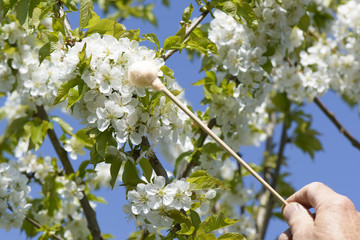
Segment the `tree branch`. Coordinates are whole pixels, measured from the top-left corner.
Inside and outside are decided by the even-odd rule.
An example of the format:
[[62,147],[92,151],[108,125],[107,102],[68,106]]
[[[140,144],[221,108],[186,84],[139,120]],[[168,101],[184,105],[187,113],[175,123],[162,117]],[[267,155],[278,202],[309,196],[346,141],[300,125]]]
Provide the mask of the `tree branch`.
[[[42,227],[41,224],[40,224],[33,219],[26,215],[25,214],[25,218],[27,221],[38,229],[40,229]],[[64,239],[53,234],[49,235],[57,240],[62,240]],[[13,208],[9,205],[8,204],[8,209],[11,211],[13,211]]]
[[[261,203],[259,204],[266,206],[264,210],[266,210],[261,212],[261,217],[258,222],[259,239],[264,239],[270,219],[272,215],[272,212],[274,204],[274,197],[270,192],[265,190],[263,197],[262,195]],[[288,127],[286,119],[287,119],[287,115],[284,120],[281,136],[279,149],[277,155],[276,166],[271,176],[272,181],[271,182],[271,186],[275,189],[277,189],[280,172],[281,167],[283,162],[285,147],[288,141],[287,140],[287,131]],[[272,143],[268,146],[271,147]],[[259,213],[258,216],[260,215]]]
[[[42,228],[41,227],[41,225],[37,222],[31,218],[25,215],[25,219],[34,226],[38,229]],[[57,240],[64,240],[63,238],[59,237],[58,236],[54,234],[50,234],[51,237]]]
[[[186,29],[184,41],[186,41],[186,40],[191,33],[201,22],[207,15],[209,12],[207,11],[205,12],[204,12],[192,23],[188,29]],[[174,53],[178,51],[179,50],[168,50],[163,57],[165,61],[171,57]]]
[[[96,215],[90,204],[85,192],[81,192],[83,193],[83,198],[79,200],[82,208],[83,208],[85,216],[87,220],[88,226],[94,240],[103,240],[99,226],[96,217]],[[75,173],[73,168],[70,162],[66,152],[61,145],[58,139],[54,130],[52,129],[48,129],[47,133],[54,148],[64,168],[66,175],[69,175]],[[43,120],[49,121],[48,116],[43,106],[37,106],[37,115]]]
[[340,122],[331,111],[329,111],[325,105],[316,97],[315,96],[314,102],[330,120],[336,127],[351,143],[354,147],[360,150],[360,142],[355,139],[350,133]]
[[[149,160],[150,163],[155,172],[158,176],[162,176],[165,178],[166,184],[169,184],[170,182],[169,178],[165,169],[157,157],[155,153],[152,149],[151,149],[147,151],[145,155]],[[142,141],[142,145],[146,146],[144,147],[149,147],[151,146],[147,138],[143,136]]]

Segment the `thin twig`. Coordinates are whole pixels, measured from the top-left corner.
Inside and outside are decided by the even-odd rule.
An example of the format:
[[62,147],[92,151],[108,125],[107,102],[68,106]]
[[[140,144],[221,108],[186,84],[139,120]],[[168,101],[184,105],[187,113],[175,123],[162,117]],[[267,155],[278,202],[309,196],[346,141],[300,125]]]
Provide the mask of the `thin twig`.
[[[42,227],[41,224],[38,223],[38,222],[26,215],[25,214],[25,219],[34,226],[38,229],[40,229]],[[64,239],[53,234],[51,234],[49,235],[57,240],[62,240]],[[11,211],[13,211],[13,208],[9,205],[8,204],[8,209]]]
[[58,4],[57,4],[59,15],[60,18],[64,16],[65,14],[64,20],[64,25],[66,33],[66,37],[70,39],[72,42],[74,39],[74,38],[71,32],[71,26],[67,17],[68,16],[66,16],[61,3],[60,0]]
[[[31,218],[27,216],[25,216],[25,219],[30,223],[36,227],[38,229],[42,228],[41,227],[41,225],[37,222]],[[51,237],[57,240],[64,240],[63,238],[59,237],[58,236],[54,234],[50,234]]]
[[[103,240],[101,233],[100,228],[97,221],[95,212],[90,205],[88,198],[83,191],[83,198],[79,200],[82,207],[86,218],[88,223],[88,227],[91,233],[94,240]],[[70,162],[66,151],[62,147],[54,130],[52,129],[48,129],[47,133],[54,148],[64,168],[66,174],[69,175],[75,173],[73,168]],[[48,116],[43,106],[37,106],[37,115],[43,120],[49,121]]]
[[[283,162],[285,147],[288,142],[287,139],[287,133],[288,127],[287,122],[285,117],[283,124],[279,149],[277,155],[276,166],[273,172],[272,177],[271,186],[275,189],[277,189],[280,172],[281,167]],[[272,211],[274,204],[274,197],[273,195],[269,195],[268,201],[266,205],[266,210],[265,214],[261,228],[260,235],[260,239],[264,239],[265,237],[266,231],[268,227],[269,221],[272,215]]]
[[[207,15],[209,12],[207,11],[205,12],[204,12],[192,23],[188,29],[186,29],[184,41],[186,41],[186,40],[191,33],[201,22]],[[179,50],[174,49],[176,50],[170,50],[165,53],[164,57],[163,57],[165,61],[169,58],[176,52]]]
[[327,107],[316,97],[315,97],[314,101],[315,103],[329,119],[330,119],[340,132],[341,133],[350,141],[353,146],[360,150],[360,142],[355,139],[350,133],[340,122],[331,111],[329,111]]

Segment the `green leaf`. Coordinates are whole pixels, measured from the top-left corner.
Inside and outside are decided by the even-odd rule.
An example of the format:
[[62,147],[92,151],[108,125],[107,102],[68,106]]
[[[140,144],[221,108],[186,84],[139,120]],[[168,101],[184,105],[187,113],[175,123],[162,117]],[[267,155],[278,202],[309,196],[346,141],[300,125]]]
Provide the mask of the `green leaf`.
[[87,26],[90,19],[92,15],[91,11],[93,8],[93,1],[91,0],[80,0],[80,17],[79,26],[80,28],[84,28]]
[[172,70],[168,67],[165,65],[163,65],[160,69],[163,73],[165,75],[173,79],[174,79],[174,74],[173,70]]
[[154,33],[150,33],[148,34],[144,34],[143,37],[147,40],[155,44],[158,50],[160,49],[160,43],[157,37]]
[[153,169],[148,159],[144,158],[142,158],[139,162],[139,164],[141,167],[143,174],[143,176],[148,180],[146,181],[150,182],[153,170]]
[[239,222],[239,220],[231,219],[226,218],[223,212],[219,214],[215,215],[212,215],[200,224],[199,230],[206,233],[209,233],[218,229],[232,225],[235,223]]
[[232,1],[227,1],[223,3],[222,11],[223,11],[227,14],[231,16],[236,16],[237,12],[237,4]]
[[197,232],[195,239],[196,240],[217,240],[216,236],[214,234],[210,233]]
[[217,239],[220,240],[246,240],[246,238],[242,235],[238,233],[226,233],[222,235]]
[[194,172],[187,180],[188,182],[193,183],[196,185],[194,190],[214,189],[216,189],[216,188],[228,190],[228,189],[223,182],[207,174],[206,171],[199,170],[199,171]]
[[51,50],[51,43],[49,42],[45,43],[39,50],[39,61],[41,65],[42,62],[45,58],[50,56]]
[[124,37],[131,39],[129,40],[133,40],[138,41],[142,39],[139,38],[140,32],[140,30],[138,29],[129,29],[131,30],[127,30],[121,33],[118,38],[126,38]]
[[103,239],[106,239],[104,240],[109,239],[115,239],[115,238],[112,234],[106,233],[107,234],[102,234]]
[[173,209],[174,210],[170,210],[166,212],[167,216],[173,219],[178,223],[183,223],[189,226],[191,226],[191,222],[189,218],[184,215],[181,211]]
[[189,22],[190,19],[193,11],[193,6],[191,3],[190,6],[185,8],[182,14],[182,19],[185,23]]
[[201,223],[201,220],[199,214],[195,211],[191,209],[190,212],[190,216],[192,223],[192,224],[195,228],[196,231],[199,227]]
[[91,193],[89,194],[87,194],[87,196],[88,200],[99,203],[103,204],[107,204],[107,200],[106,202],[105,198],[98,196],[95,195]]
[[124,185],[128,187],[127,190],[135,189],[138,183],[143,183],[143,181],[139,178],[138,173],[138,172],[135,165],[130,161],[126,161],[122,178]]
[[287,94],[285,93],[277,93],[276,95],[271,98],[271,99],[277,110],[278,110],[284,113],[288,113],[290,110],[291,103],[287,97]]
[[111,166],[110,167],[110,172],[111,176],[110,185],[113,189],[118,178],[121,165],[122,165],[123,159],[122,159],[120,154],[116,154],[118,155],[110,155],[112,156],[112,160],[110,162]]
[[178,36],[171,36],[166,39],[165,38],[164,45],[164,49],[167,50],[178,50],[183,48],[182,41],[182,37]]
[[67,123],[59,117],[53,116],[52,115],[51,120],[52,120],[56,122],[60,125],[61,128],[64,132],[65,133],[69,135],[73,135],[73,128]]
[[86,172],[86,167],[92,162],[88,160],[85,161],[83,161],[80,165],[78,169],[80,179],[81,178],[83,178],[84,177]]
[[261,66],[263,69],[264,70],[270,75],[272,71],[273,67],[273,66],[270,59],[268,57],[266,63]]
[[194,230],[195,230],[194,226],[188,226],[187,224],[183,223],[180,224],[181,230],[177,231],[176,233],[180,235],[188,235],[188,236],[193,234]]
[[64,37],[66,34],[65,26],[64,22],[65,18],[65,14],[63,17],[57,18],[52,18],[52,28],[55,33],[57,33],[61,32]]
[[246,21],[249,27],[255,31],[256,30],[257,30],[258,25],[258,21],[257,16],[254,11],[253,7],[250,6],[249,3],[248,3],[244,1],[238,1],[237,4],[238,5],[237,10],[238,11],[237,15],[243,17]]
[[45,198],[44,199],[44,205],[48,211],[48,215],[51,217],[54,216],[55,211],[57,211],[61,206],[61,200],[58,195],[57,192],[56,173],[52,173],[45,177],[44,183],[42,187],[42,192]]
[[186,48],[192,50],[197,50],[201,53],[206,55],[210,52],[217,54],[217,48],[216,44],[211,41],[206,37],[199,35],[197,35],[198,31],[197,30],[201,31],[198,27],[196,31],[196,29],[191,33],[189,38],[186,42]]
[[305,32],[307,31],[309,26],[310,26],[310,17],[305,13],[300,19],[298,25],[296,26],[300,27],[298,28]]
[[83,82],[79,82],[79,84],[69,90],[68,95],[68,100],[67,109],[71,107],[77,102],[82,99],[82,98],[88,89],[88,86]]
[[29,121],[30,127],[30,138],[36,150],[42,145],[43,141],[46,136],[47,132],[48,129],[51,128],[51,125],[49,125],[49,122],[40,120],[39,118],[34,118],[34,120],[30,122]]
[[78,77],[71,80],[65,82],[60,86],[58,90],[57,95],[54,101],[53,106],[61,102],[65,101],[71,88],[75,87],[75,86],[84,81],[80,78]]
[[86,128],[81,129],[76,132],[75,134],[76,140],[81,142],[81,144],[88,148],[89,148],[93,147],[94,143],[94,139],[90,138],[89,133],[89,128],[86,127]]
[[310,128],[310,122],[305,121],[298,123],[298,126],[295,131],[295,139],[294,141],[295,145],[299,147],[303,152],[309,154],[313,160],[314,156],[314,153],[323,149],[322,146],[321,142],[315,137],[321,134],[315,130],[311,129]]
[[117,23],[115,19],[101,19],[100,21],[100,18],[95,12],[91,10],[91,17],[88,22],[88,25],[84,28],[88,28],[87,33],[86,31],[85,36],[88,36],[94,33],[98,33],[102,35],[109,35],[113,36],[117,38],[126,30],[125,26],[123,24]]
[[[38,234],[38,230],[33,224],[28,221],[24,220],[26,221],[23,221],[21,228],[21,232],[25,232],[27,237],[33,238],[34,237]],[[33,219],[33,216],[28,213],[27,216]]]
[[96,137],[96,142],[95,147],[96,145],[96,150],[99,154],[100,156],[104,158],[106,154],[108,146],[114,141],[112,134],[112,133],[109,129],[102,132],[100,132]]

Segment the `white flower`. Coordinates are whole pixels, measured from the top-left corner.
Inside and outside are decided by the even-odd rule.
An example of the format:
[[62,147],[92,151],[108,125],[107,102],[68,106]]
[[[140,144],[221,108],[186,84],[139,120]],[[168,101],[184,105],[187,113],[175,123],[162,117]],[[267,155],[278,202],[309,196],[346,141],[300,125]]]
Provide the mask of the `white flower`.
[[210,200],[216,197],[216,191],[212,189],[209,189],[205,194],[201,194],[199,198],[200,206],[197,210],[201,212],[199,213],[207,213],[209,211],[210,205]]
[[146,190],[147,194],[150,195],[150,207],[153,209],[159,209],[162,205],[169,206],[172,202],[174,198],[174,194],[176,190],[173,185],[167,185],[165,188],[165,178],[161,176],[157,176],[154,180],[154,183],[150,184],[149,185]]
[[120,118],[124,115],[124,111],[123,110],[119,105],[112,101],[108,99],[105,103],[104,109],[99,107],[96,110],[96,114],[98,118],[97,123],[98,129],[103,132],[104,131],[109,127],[110,123],[115,122],[115,120]]
[[177,180],[172,183],[168,185],[173,185],[173,187],[175,190],[174,196],[172,201],[171,206],[179,210],[182,209],[186,211],[190,209],[191,204],[191,200],[190,196],[192,195],[191,191],[189,191],[189,182],[187,182],[183,180]]
[[118,120],[115,122],[116,134],[116,138],[118,142],[123,143],[127,141],[127,139],[130,139],[131,143],[135,145],[137,145],[141,143],[143,135],[137,132],[137,127],[136,125],[138,121],[138,117],[137,112],[134,112],[134,113],[127,115],[127,118]]
[[141,183],[137,185],[137,190],[135,190],[129,191],[127,196],[129,201],[131,204],[131,210],[133,214],[138,215],[141,213],[147,214],[150,210],[150,201],[149,197],[147,190],[147,186],[144,184],[142,184]]
[[85,147],[83,143],[79,140],[77,138],[74,134],[68,141],[67,139],[65,146],[64,144],[64,148],[68,153],[69,151],[71,159],[76,160],[78,155],[85,155],[84,147]]

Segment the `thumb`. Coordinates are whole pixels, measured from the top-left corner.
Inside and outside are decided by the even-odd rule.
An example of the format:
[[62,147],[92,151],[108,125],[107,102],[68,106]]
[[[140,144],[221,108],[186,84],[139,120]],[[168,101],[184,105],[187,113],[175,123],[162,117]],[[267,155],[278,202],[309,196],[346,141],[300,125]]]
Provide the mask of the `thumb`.
[[283,208],[283,215],[288,224],[289,224],[293,239],[299,240],[306,239],[312,239],[313,228],[314,224],[314,219],[309,210],[304,207],[300,204],[299,203],[291,202]]

